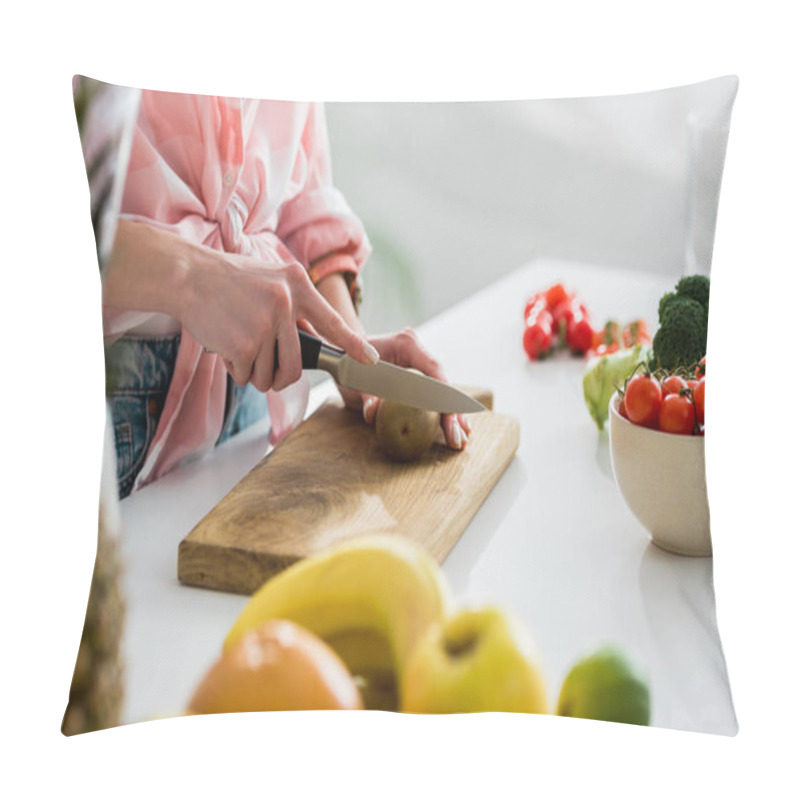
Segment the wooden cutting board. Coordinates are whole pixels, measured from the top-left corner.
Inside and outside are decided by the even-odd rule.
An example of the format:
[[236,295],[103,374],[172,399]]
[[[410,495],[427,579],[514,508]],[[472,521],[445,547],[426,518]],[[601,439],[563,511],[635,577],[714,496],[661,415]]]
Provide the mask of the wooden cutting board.
[[[402,535],[423,545],[441,564],[516,453],[519,441],[518,420],[489,411],[470,415],[472,430],[468,446],[460,453],[446,448],[441,432],[428,453],[415,463],[392,464],[377,447],[374,428],[366,425],[359,414],[346,409],[337,398],[324,404],[249,472],[189,533],[178,548],[178,577],[182,583],[251,595],[264,581],[296,561],[347,538],[368,533],[386,532]],[[491,392],[466,389],[491,409]]]

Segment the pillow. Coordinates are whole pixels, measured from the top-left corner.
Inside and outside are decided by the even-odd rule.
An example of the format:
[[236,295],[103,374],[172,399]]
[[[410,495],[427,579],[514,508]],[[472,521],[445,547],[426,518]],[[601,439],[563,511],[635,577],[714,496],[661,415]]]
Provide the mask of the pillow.
[[[733,735],[737,727],[715,615],[704,459],[703,370],[713,241],[729,123],[738,83],[733,76],[639,95],[522,102],[402,103],[289,103],[129,89],[76,76],[73,89],[89,183],[102,286],[108,410],[97,559],[63,730],[68,735],[166,716],[260,710],[376,708],[419,713],[502,711],[547,714]],[[305,278],[378,346],[400,341],[436,356],[456,385],[489,409],[466,418],[470,444],[456,454],[437,428],[411,462],[398,463],[385,438],[413,437],[422,412],[400,418],[379,403],[376,430],[348,409],[331,381],[302,379],[267,396],[214,346],[246,310],[246,292],[232,306],[219,276],[232,271],[239,284],[265,265],[306,287]],[[207,289],[202,314],[188,319],[199,288]],[[386,333],[413,326],[417,335]]]

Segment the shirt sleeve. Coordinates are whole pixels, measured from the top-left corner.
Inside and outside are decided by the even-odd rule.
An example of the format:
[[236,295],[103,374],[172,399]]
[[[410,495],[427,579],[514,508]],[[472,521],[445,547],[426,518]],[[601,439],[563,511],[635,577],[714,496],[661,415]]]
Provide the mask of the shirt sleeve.
[[321,104],[311,104],[297,157],[303,162],[305,177],[301,190],[281,208],[277,229],[277,234],[306,268],[311,268],[315,263],[334,255],[350,257],[339,262],[351,265],[357,274],[372,250],[362,223],[349,206],[343,195],[333,184],[329,143],[324,108]]

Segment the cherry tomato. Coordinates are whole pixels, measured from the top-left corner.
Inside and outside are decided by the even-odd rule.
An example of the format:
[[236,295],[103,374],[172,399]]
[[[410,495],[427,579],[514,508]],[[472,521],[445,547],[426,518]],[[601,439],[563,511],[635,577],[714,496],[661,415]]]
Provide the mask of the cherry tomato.
[[646,343],[650,342],[650,336],[644,319],[638,319],[624,326],[622,333],[623,346],[627,348],[631,347],[637,344]]
[[663,400],[658,415],[658,426],[660,430],[669,433],[689,435],[694,431],[696,421],[694,405],[689,395],[670,394]]
[[587,317],[582,315],[581,316],[575,315],[568,325],[566,333],[566,342],[572,352],[582,355],[588,352],[592,347],[592,342],[593,330]]
[[545,309],[541,309],[537,306],[532,309],[531,312],[526,319],[526,327],[539,323],[541,323],[549,327],[552,333],[553,322],[553,318],[550,312]]
[[547,308],[547,302],[543,293],[538,292],[527,299],[524,309],[524,319],[528,319],[532,312],[537,312]]
[[[601,329],[593,330],[592,339],[592,346],[587,356],[600,356],[617,352],[621,347],[620,329],[617,320],[608,320]],[[588,314],[584,314],[588,320]]]
[[574,314],[574,305],[571,299],[566,299],[552,309],[552,313],[555,321],[557,322],[566,316]]
[[698,423],[704,426],[705,418],[705,377],[702,377],[698,382],[694,394],[694,399]]
[[552,347],[553,338],[552,333],[552,327],[547,320],[540,319],[533,324],[527,326],[523,336],[523,346],[528,356],[531,360],[542,358],[549,353]]
[[704,356],[701,360],[696,370],[696,377],[698,380],[706,374],[706,357]]
[[625,419],[629,419],[624,400],[624,395],[618,405],[618,411],[621,416]]
[[554,333],[558,338],[560,345],[566,344],[566,334],[570,323],[576,315],[585,315],[585,309],[574,296],[570,296],[558,304],[552,311],[554,322]]
[[671,375],[663,380],[661,383],[662,397],[665,398],[672,394],[680,394],[681,389],[685,389],[689,387],[684,379],[677,375]]
[[656,378],[642,374],[637,374],[629,381],[625,391],[624,402],[628,418],[636,424],[648,427],[653,427],[657,424],[662,401],[661,387]]
[[690,388],[693,392],[696,388],[699,381],[691,379],[686,381],[688,388]]
[[588,312],[584,304],[579,301],[574,295],[569,295],[566,299],[557,304],[552,310],[553,315],[556,320],[564,319],[568,320],[577,315],[588,316]]
[[564,286],[560,283],[556,283],[543,293],[546,300],[548,309],[552,310],[565,300],[569,299],[569,295]]
[[[596,350],[602,346],[609,347],[613,345],[618,345],[615,349],[619,349],[620,336],[619,335],[619,326],[616,321],[610,320],[600,329],[593,331],[592,349]],[[614,350],[609,351],[614,353]]]
[[610,354],[617,352],[620,348],[619,342],[615,342],[611,344],[601,344],[592,351],[594,355],[599,356]]

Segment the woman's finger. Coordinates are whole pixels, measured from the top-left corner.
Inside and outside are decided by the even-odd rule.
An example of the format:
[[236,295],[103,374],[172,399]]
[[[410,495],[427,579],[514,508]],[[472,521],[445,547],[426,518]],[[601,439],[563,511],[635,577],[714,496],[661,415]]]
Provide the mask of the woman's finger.
[[423,347],[414,331],[409,328],[395,335],[395,361],[402,366],[413,368],[418,370],[424,374],[444,382],[448,382],[443,370],[438,361]]
[[441,423],[447,445],[453,449],[457,450],[461,450],[466,446],[467,440],[467,436],[458,421],[456,415],[450,414],[442,414]]
[[273,388],[274,378],[274,340],[271,336],[264,340],[255,360],[250,381],[259,391],[265,392]]
[[328,341],[344,350],[350,356],[359,362],[368,364],[377,363],[380,357],[377,350],[360,334],[348,326],[341,315],[318,293],[308,280],[308,286],[300,288],[296,296],[296,310],[315,327]]
[[299,340],[296,327],[292,324],[286,326],[279,334],[277,339],[278,361],[273,377],[272,387],[276,392],[283,389],[299,380],[302,374],[302,358]]
[[368,425],[372,425],[375,421],[379,402],[379,398],[371,395],[363,395],[362,407],[364,419]]
[[228,358],[223,361],[227,370],[237,385],[244,386],[249,382],[254,366],[252,362],[248,363],[240,361],[234,362]]
[[296,322],[298,329],[302,330],[307,333],[317,338],[321,338],[319,333],[310,322],[302,318],[298,318]]

